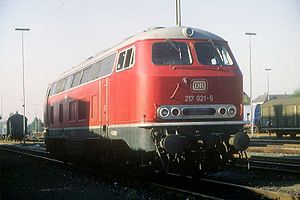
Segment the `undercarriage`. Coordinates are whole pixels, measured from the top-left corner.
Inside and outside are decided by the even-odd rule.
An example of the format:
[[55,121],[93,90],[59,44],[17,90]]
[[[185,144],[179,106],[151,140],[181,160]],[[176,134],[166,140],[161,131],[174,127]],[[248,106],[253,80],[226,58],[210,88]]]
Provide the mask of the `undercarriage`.
[[157,128],[152,130],[151,134],[155,144],[158,164],[159,166],[159,170],[164,173],[173,172],[179,172],[180,174],[191,173],[200,173],[205,171],[218,170],[226,163],[233,161],[233,154],[245,155],[242,153],[249,147],[249,139],[248,135],[242,132],[238,132],[233,136],[228,133],[203,133],[197,130],[190,130],[187,133],[185,129],[173,128]]

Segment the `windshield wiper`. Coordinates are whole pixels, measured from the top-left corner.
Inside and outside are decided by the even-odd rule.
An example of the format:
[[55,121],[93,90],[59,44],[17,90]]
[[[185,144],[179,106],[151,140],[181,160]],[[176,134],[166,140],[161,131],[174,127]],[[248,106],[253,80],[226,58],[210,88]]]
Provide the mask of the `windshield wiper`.
[[222,53],[220,51],[215,45],[212,39],[209,39],[208,42],[210,42],[213,47],[219,55],[220,58],[222,62],[222,64],[220,66],[221,68],[224,63],[224,59]]
[[166,39],[166,43],[167,42],[178,52],[180,60],[182,60],[182,54],[181,49],[176,46],[175,42],[169,39]]

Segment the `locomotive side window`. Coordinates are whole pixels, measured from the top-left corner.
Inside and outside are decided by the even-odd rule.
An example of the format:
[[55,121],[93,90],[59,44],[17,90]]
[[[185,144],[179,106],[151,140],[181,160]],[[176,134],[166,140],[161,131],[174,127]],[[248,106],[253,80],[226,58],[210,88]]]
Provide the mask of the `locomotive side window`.
[[201,64],[207,65],[220,66],[230,66],[234,64],[233,60],[230,55],[228,49],[224,45],[220,43],[216,43],[216,44],[211,40],[207,42],[199,42],[195,44],[195,48],[198,60]]
[[[111,74],[113,67],[116,54],[117,53],[113,53],[115,54],[110,55],[103,59],[91,65],[90,65],[82,71],[80,71],[67,77],[52,84],[51,83],[50,90],[50,95],[53,95],[69,89],[96,79],[97,78],[106,76],[110,74]],[[123,59],[124,61],[125,51],[124,53]]]
[[90,74],[90,78],[89,81],[93,80],[99,77],[98,76],[98,75],[100,67],[100,61],[98,62],[93,64],[91,68]]
[[55,94],[59,93],[60,92],[64,91],[64,90],[66,79],[61,79],[63,80],[58,81],[56,85]]
[[59,92],[61,84],[61,81],[58,81],[56,84],[56,85],[55,89],[54,94],[57,94]]
[[98,76],[99,69],[101,64],[101,61],[98,62],[91,65],[87,68],[83,70],[83,73],[82,78],[80,84],[83,84],[93,80],[97,78]]
[[80,84],[83,84],[91,80],[91,77],[92,67],[89,67],[85,69],[84,68],[82,78]]
[[124,70],[133,66],[135,57],[135,48],[133,47],[131,48],[130,48],[120,53],[119,56],[117,67],[117,71],[119,71]]
[[50,89],[50,96],[55,94],[56,82],[54,83],[52,83]]
[[117,66],[117,71],[122,69],[123,67],[123,66],[125,55],[126,52],[123,52],[119,54],[119,58]]
[[152,47],[152,62],[157,65],[177,65],[175,64],[187,65],[192,64],[192,59],[190,51],[186,43],[181,42],[177,42],[169,40],[165,41],[167,42],[162,42],[154,43]]
[[64,90],[67,90],[71,88],[72,78],[73,80],[73,75],[71,75],[67,77],[66,80],[65,86]]
[[74,75],[74,76],[71,87],[75,87],[78,86],[81,80],[81,76],[82,72],[80,71],[78,72]]
[[130,49],[128,51],[127,49],[126,57],[125,61],[124,68],[128,68],[130,64],[130,60],[132,56],[132,51],[134,50]]
[[108,75],[111,74],[113,67],[116,55],[116,53],[113,54],[101,60],[99,75],[98,77],[103,77]]
[[131,65],[135,64],[134,63],[135,58],[135,54],[133,54],[131,58],[130,66]]
[[65,78],[61,80],[61,84],[59,92],[65,91],[64,90],[66,82],[66,78]]
[[47,88],[46,95],[47,99],[50,95],[51,91],[51,86]]

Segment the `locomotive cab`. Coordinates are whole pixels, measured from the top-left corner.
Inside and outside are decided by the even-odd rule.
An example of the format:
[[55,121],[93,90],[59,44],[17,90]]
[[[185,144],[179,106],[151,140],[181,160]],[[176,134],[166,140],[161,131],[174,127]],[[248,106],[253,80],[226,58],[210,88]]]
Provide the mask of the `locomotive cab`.
[[[155,137],[157,140],[157,151],[161,150],[170,157],[170,153],[174,155],[173,160],[177,160],[180,156],[174,154],[182,152],[186,155],[183,162],[188,162],[189,159],[193,160],[193,165],[198,155],[199,169],[203,163],[209,163],[215,166],[219,166],[220,162],[230,159],[230,155],[234,150],[243,151],[249,146],[249,140],[248,136],[238,132],[242,130],[242,114],[243,116],[241,93],[242,95],[242,75],[227,43],[217,38],[212,39],[204,40],[191,39],[187,40],[170,40],[168,39],[164,42],[154,42],[152,46],[152,61],[155,66],[159,68],[160,78],[156,78],[156,81],[151,81],[152,84],[161,84],[166,86],[153,86],[165,88],[161,92],[162,98],[154,100],[157,107],[156,120],[161,126],[168,125],[159,129],[155,129]],[[229,143],[231,135],[238,133],[232,140],[236,141]]]
[[[160,28],[146,32],[144,36],[134,44],[136,51],[136,61],[132,69],[131,79],[134,79],[134,85],[126,96],[126,98],[134,96],[130,101],[135,101],[133,109],[128,110],[132,105],[127,104],[128,114],[123,115],[124,120],[130,118],[134,124],[120,126],[111,125],[110,129],[114,134],[110,138],[123,138],[131,148],[147,152],[156,152],[165,171],[171,160],[176,161],[175,165],[189,162],[197,165],[198,167],[204,163],[219,167],[221,162],[225,162],[232,158],[233,153],[245,151],[249,144],[249,137],[241,132],[243,127],[242,74],[226,41],[215,35],[202,30],[182,27]],[[193,34],[185,35],[185,29],[190,29]],[[134,91],[138,96],[131,95],[130,91]],[[130,138],[126,136],[131,131]],[[118,100],[123,101],[121,96]],[[122,76],[120,72],[118,78]]]

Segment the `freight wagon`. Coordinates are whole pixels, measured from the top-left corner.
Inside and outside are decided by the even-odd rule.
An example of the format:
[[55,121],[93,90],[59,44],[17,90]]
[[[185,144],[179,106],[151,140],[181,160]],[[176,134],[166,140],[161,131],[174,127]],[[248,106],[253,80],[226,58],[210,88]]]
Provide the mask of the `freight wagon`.
[[[17,113],[9,117],[7,121],[7,136],[11,139],[18,140],[22,140],[24,138],[23,127],[23,115],[21,115]],[[25,116],[25,133],[27,133],[27,119]]]
[[281,138],[285,135],[289,134],[291,138],[295,138],[297,134],[300,134],[300,97],[292,97],[294,98],[280,99],[276,99],[265,102],[261,107],[261,114],[260,127],[261,131],[266,132],[272,132],[276,133],[277,137]]

